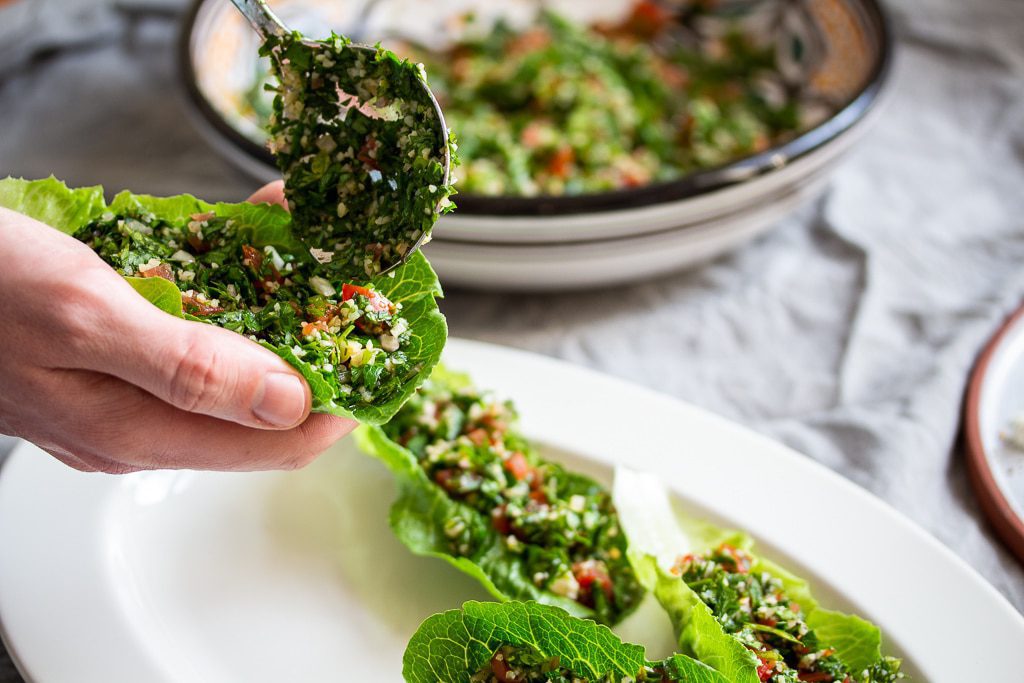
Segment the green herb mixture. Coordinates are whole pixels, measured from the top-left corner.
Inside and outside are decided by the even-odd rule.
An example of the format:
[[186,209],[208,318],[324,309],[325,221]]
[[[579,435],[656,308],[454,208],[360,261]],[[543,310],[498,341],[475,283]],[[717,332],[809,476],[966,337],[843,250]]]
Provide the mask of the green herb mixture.
[[479,574],[500,597],[545,600],[613,624],[636,607],[642,594],[626,555],[626,542],[608,491],[593,480],[541,459],[532,445],[517,431],[514,407],[472,387],[464,377],[437,371],[395,416],[374,435],[362,433],[362,446],[376,455],[387,454],[403,463],[402,471],[413,468],[417,500],[423,498],[422,508],[411,515],[426,519],[435,508],[427,505],[425,497],[437,496],[447,508],[442,518],[436,516],[430,549],[478,565],[466,570]]
[[448,177],[449,158],[454,154],[454,143],[445,129],[443,119],[426,87],[423,69],[379,47],[375,49],[353,46],[348,39],[337,36],[316,43],[304,42],[298,33],[268,40],[261,52],[269,56],[279,82],[269,123],[270,147],[285,178],[285,191],[296,225],[296,234],[312,247],[311,253],[326,269],[348,277],[365,278],[374,276],[399,262],[426,237],[440,212],[453,208],[448,198],[454,191]]
[[418,54],[431,73],[436,92],[450,124],[458,131],[465,164],[462,191],[482,195],[555,195],[605,191],[674,178],[693,170],[715,166],[765,149],[798,129],[798,117],[791,105],[771,105],[756,91],[754,79],[764,70],[774,70],[774,52],[756,47],[737,32],[722,41],[714,58],[697,54],[667,37],[675,21],[669,10],[650,2],[640,2],[623,24],[586,28],[546,11],[535,26],[520,32],[500,23],[484,37],[455,44],[441,55]]
[[420,369],[402,350],[410,335],[410,323],[401,315],[403,307],[373,288],[329,279],[317,274],[312,261],[270,246],[256,248],[234,230],[233,221],[210,212],[192,215],[187,223],[175,225],[144,211],[118,214],[107,212],[75,234],[122,275],[144,278],[158,277],[175,284],[180,289],[183,311],[187,317],[229,329],[276,348],[283,348],[315,369],[333,386],[336,401],[350,410],[375,403],[381,398],[393,395]]
[[563,666],[559,657],[548,657],[538,652],[535,648],[525,645],[502,645],[486,663],[469,679],[473,683],[636,683],[646,681],[655,681],[667,683],[676,679],[669,678],[660,666],[646,666],[634,676],[624,676],[611,672],[596,678],[582,676]]
[[706,553],[686,555],[680,558],[673,570],[711,611],[726,633],[730,634],[758,657],[756,672],[759,681],[770,683],[830,682],[843,683],[892,683],[902,678],[899,661],[889,657],[880,658],[862,670],[851,671],[828,642],[824,642],[808,623],[801,607],[788,593],[782,580],[768,571],[758,571],[754,559],[748,552],[724,543]]

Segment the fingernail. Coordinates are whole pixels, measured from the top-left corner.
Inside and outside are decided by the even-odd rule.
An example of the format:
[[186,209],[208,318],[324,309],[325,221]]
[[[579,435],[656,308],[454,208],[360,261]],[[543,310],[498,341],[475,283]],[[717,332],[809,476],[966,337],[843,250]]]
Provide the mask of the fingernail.
[[262,392],[256,397],[253,407],[253,412],[257,418],[264,422],[277,427],[289,427],[298,423],[305,410],[305,391],[302,381],[295,375],[287,373],[269,373],[264,378]]

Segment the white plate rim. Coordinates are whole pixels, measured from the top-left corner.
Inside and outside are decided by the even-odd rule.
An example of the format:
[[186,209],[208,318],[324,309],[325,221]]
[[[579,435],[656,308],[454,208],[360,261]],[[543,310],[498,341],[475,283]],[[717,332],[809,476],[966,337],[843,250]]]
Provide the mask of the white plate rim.
[[[482,386],[492,386],[519,401],[527,434],[608,464],[623,460],[615,448],[623,446],[623,425],[644,425],[644,431],[630,430],[628,442],[638,444],[627,460],[634,467],[660,474],[692,504],[741,521],[766,551],[800,557],[793,569],[827,579],[842,588],[839,600],[850,599],[863,614],[881,626],[889,644],[918,666],[918,680],[961,682],[965,680],[1011,680],[1019,674],[1019,658],[1013,645],[1024,641],[1024,620],[1011,604],[964,561],[904,516],[856,485],[785,446],[706,411],[642,387],[549,358],[477,342],[450,340],[445,357],[452,366],[471,371]],[[27,614],[38,621],[39,610],[62,604],[103,603],[104,595],[83,597],[82,588],[96,588],[96,577],[86,576],[81,566],[61,584],[11,585],[13,570],[24,557],[39,527],[24,524],[27,512],[39,512],[44,493],[60,493],[64,512],[85,501],[79,512],[99,512],[111,479],[96,478],[94,487],[65,486],[83,476],[72,472],[55,479],[32,482],[32,473],[40,467],[37,449],[22,443],[4,466],[0,482],[0,542],[5,558],[0,565],[0,633],[27,680],[50,683],[34,673],[54,655],[54,643],[66,644],[70,625],[65,617],[48,626],[47,639],[26,642],[21,634]],[[803,499],[785,497],[776,502],[773,516],[764,514],[763,495],[766,475],[792,486],[794,481],[815,484],[799,488]],[[88,528],[89,514],[66,515],[53,513],[47,524],[57,523],[64,531]],[[117,672],[142,659],[121,641],[115,651]],[[762,459],[769,461],[774,472],[736,478],[736,466],[750,467]],[[713,435],[697,455],[686,456],[686,444],[677,438],[682,429],[696,441]],[[586,430],[566,429],[566,416],[576,426],[578,411],[587,412]],[[542,397],[561,387],[573,387],[569,401]],[[677,455],[662,458],[666,436]],[[617,399],[616,420],[602,416]],[[576,406],[556,416],[550,405]],[[53,567],[22,567],[44,576]],[[104,663],[103,653],[92,652],[92,662]],[[852,506],[850,515],[836,514],[841,506]],[[956,657],[950,657],[949,643],[957,642]],[[143,637],[124,627],[127,638]],[[49,485],[42,494],[32,483]],[[787,519],[800,520],[800,525],[778,522]],[[728,511],[720,509],[727,495]]]

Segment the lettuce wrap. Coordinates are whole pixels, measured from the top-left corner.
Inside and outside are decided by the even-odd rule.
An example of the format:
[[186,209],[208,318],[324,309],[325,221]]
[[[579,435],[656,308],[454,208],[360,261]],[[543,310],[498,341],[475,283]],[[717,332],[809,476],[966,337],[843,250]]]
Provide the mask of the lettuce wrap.
[[609,492],[593,480],[541,459],[532,445],[517,432],[514,407],[472,387],[467,377],[438,368],[417,394],[386,425],[356,430],[357,443],[368,453],[382,460],[397,476],[400,494],[391,511],[390,522],[397,537],[416,554],[441,558],[478,580],[498,599],[532,600],[558,606],[575,615],[592,617],[604,623],[616,623],[637,606],[643,594],[625,554],[626,545]]
[[577,618],[558,608],[533,602],[512,601],[504,603],[466,602],[462,608],[437,614],[424,621],[410,641],[403,658],[403,675],[407,683],[536,683],[632,683],[643,681],[701,683],[727,683],[727,679],[710,667],[683,655],[675,655],[660,662],[647,661],[643,647],[622,642],[611,630],[590,620]]
[[[725,531],[704,523],[693,523],[684,533],[674,517],[665,490],[656,479],[620,468],[616,474],[615,499],[631,542],[628,554],[641,583],[654,594],[673,622],[681,650],[714,668],[736,683],[890,683],[903,678],[898,660],[883,654],[880,629],[862,618],[821,608],[806,581],[753,552],[753,540],[745,534]],[[674,555],[669,549],[676,544]]]
[[169,314],[242,333],[280,356],[304,375],[312,390],[312,410],[348,417],[373,425],[388,421],[428,375],[439,358],[447,336],[447,326],[435,302],[442,294],[436,275],[420,252],[392,274],[361,282],[342,280],[321,271],[318,263],[292,233],[291,216],[279,206],[204,202],[189,195],[162,198],[121,192],[107,205],[100,187],[72,189],[52,177],[44,180],[0,179],[0,205],[27,215],[85,242],[132,285],[139,294]]

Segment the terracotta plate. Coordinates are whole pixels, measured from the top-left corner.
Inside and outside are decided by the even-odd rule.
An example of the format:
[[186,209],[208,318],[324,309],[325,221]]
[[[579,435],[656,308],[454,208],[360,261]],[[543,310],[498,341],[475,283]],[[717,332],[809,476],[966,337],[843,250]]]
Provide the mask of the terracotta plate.
[[971,377],[965,401],[964,428],[969,474],[982,506],[998,534],[1020,561],[1024,564],[1024,449],[1006,442],[1004,435],[1010,431],[1014,419],[1024,414],[1024,306],[1010,317],[992,338],[979,358]]

